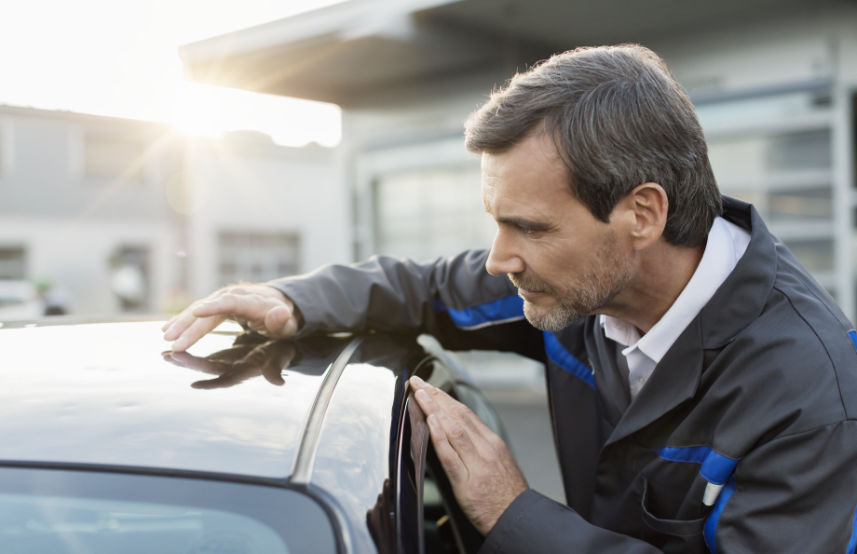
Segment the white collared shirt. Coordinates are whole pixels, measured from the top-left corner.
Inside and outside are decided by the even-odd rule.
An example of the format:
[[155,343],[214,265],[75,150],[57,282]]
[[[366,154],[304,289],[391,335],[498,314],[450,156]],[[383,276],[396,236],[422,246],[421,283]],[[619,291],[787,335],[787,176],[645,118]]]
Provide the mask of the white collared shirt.
[[628,379],[632,399],[639,393],[664,355],[734,269],[750,242],[750,236],[747,231],[718,216],[712,226],[702,258],[692,277],[673,304],[657,323],[644,336],[633,326],[617,318],[605,315],[599,317],[606,337],[624,347],[621,351],[627,362],[629,369]]

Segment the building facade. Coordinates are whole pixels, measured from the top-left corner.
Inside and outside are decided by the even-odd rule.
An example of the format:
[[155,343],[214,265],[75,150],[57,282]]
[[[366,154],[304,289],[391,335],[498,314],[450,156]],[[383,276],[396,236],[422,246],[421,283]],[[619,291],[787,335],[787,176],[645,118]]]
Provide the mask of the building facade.
[[[113,317],[122,313],[159,313],[175,310],[219,285],[248,278],[265,279],[303,270],[348,255],[350,224],[335,151],[320,147],[291,148],[275,145],[267,137],[238,132],[221,139],[193,139],[180,136],[168,125],[72,113],[0,105],[0,289],[19,290],[18,283],[28,283],[42,294],[41,303],[57,304],[67,313],[91,317]],[[306,210],[307,203],[319,209]]]

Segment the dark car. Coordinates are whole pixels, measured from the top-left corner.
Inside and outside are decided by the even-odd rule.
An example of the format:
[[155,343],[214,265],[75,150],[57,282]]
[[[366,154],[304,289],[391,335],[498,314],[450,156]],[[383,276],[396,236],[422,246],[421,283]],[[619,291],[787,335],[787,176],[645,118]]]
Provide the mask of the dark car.
[[410,398],[406,381],[414,373],[459,398],[498,431],[498,420],[476,388],[431,341],[377,334],[314,338],[298,341],[272,341],[236,330],[211,332],[187,353],[164,352],[158,321],[0,328],[2,389],[0,396],[0,553],[201,553],[470,552],[477,549],[482,539],[461,513],[431,447],[423,414]]

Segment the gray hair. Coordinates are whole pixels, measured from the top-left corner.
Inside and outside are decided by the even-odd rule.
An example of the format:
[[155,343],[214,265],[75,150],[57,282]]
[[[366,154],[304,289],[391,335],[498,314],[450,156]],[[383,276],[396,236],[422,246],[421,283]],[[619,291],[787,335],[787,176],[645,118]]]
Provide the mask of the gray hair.
[[473,152],[502,153],[513,147],[540,125],[553,136],[559,154],[568,168],[571,193],[598,219],[606,222],[618,201],[640,184],[651,181],[660,184],[668,194],[669,208],[664,237],[670,244],[688,246],[703,245],[713,221],[722,210],[721,197],[708,159],[706,143],[693,106],[662,60],[652,51],[639,45],[624,45],[580,48],[553,56],[525,73],[515,75],[505,88],[494,92],[487,103],[469,117],[465,126],[466,147]]

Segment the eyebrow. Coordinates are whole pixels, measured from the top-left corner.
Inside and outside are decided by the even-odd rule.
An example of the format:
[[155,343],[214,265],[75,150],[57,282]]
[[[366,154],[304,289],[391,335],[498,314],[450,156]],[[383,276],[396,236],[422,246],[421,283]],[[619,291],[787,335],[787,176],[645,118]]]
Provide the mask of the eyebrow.
[[516,217],[500,217],[495,219],[497,223],[511,226],[532,231],[540,231],[542,232],[551,230],[554,226],[550,224]]

